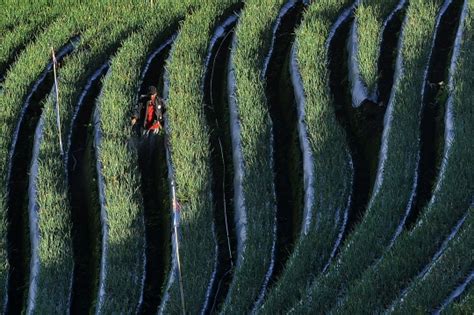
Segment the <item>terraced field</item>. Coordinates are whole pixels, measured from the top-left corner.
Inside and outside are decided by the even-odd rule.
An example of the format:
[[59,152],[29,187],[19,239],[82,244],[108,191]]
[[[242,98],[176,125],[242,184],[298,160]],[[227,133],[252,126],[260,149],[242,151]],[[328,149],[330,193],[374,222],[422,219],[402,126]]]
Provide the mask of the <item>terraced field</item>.
[[[31,4],[0,0],[0,291],[0,312],[7,314],[117,313],[228,314],[301,314],[422,313],[473,314],[474,236],[473,228],[474,206],[474,0],[182,0],[110,2],[39,1]],[[165,101],[164,127],[159,133],[142,135],[131,123],[131,114],[151,84]]]

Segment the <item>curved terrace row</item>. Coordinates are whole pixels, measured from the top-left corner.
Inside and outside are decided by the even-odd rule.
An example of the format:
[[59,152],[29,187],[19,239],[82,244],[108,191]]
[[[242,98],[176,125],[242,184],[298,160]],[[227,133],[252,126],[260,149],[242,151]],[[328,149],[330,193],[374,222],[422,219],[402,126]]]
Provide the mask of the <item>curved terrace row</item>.
[[[14,17],[29,14],[27,9],[8,13],[0,23],[5,49],[0,51],[0,70],[6,73],[0,93],[1,120],[0,165],[0,308],[7,313],[95,312],[160,313],[240,313],[315,312],[355,313],[369,310],[396,312],[468,310],[473,277],[472,236],[473,172],[465,167],[472,164],[471,87],[473,61],[471,57],[473,4],[471,0],[388,1],[360,0],[268,0],[182,1],[169,0],[125,6],[81,5],[67,13],[52,8],[23,27],[14,24]],[[140,138],[130,126],[130,113],[149,85],[157,86],[166,103],[165,124],[162,133]],[[57,51],[58,101],[53,86],[51,46]],[[33,42],[26,41],[27,34],[38,32]]]

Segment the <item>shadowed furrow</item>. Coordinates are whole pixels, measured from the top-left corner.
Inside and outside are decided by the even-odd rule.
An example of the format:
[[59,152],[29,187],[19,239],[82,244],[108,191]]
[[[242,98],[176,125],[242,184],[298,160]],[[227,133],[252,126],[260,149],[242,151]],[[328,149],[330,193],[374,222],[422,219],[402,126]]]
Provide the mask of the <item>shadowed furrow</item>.
[[[296,40],[291,55],[290,71],[297,104],[298,122],[298,132],[304,160],[305,209],[302,232],[286,265],[261,309],[261,313],[270,314],[288,309],[303,296],[304,290],[320,272],[327,268],[338,249],[345,230],[348,208],[350,204],[350,195],[352,171],[352,165],[344,132],[337,122],[335,112],[336,103],[330,88],[330,76],[326,69],[328,59],[335,46],[344,47],[345,41],[343,34],[344,26],[347,33],[347,21],[352,11],[351,2],[324,1],[310,4],[296,33]],[[302,63],[298,56],[302,47],[309,48],[307,53],[318,58],[311,57],[311,62]]]
[[283,1],[269,1],[265,3],[258,1],[247,1],[243,10],[233,38],[230,56],[227,66],[227,85],[233,153],[234,173],[234,184],[235,220],[237,236],[237,260],[235,273],[231,283],[228,296],[222,309],[222,313],[244,313],[251,312],[260,303],[265,293],[275,265],[276,235],[276,206],[274,180],[272,170],[271,123],[266,102],[262,66],[271,43],[271,23],[277,16]]
[[[382,58],[386,36],[391,36],[387,32],[390,28],[390,23],[403,8],[406,2],[405,0],[390,0],[386,1],[374,0],[357,0],[354,15],[355,15],[348,40],[349,74],[348,79],[350,83],[352,92],[352,102],[354,107],[358,107],[367,102],[379,104],[380,102],[379,84],[381,83],[381,76],[380,65],[377,61]],[[390,30],[396,35],[398,30]],[[385,66],[390,67],[390,59]],[[395,57],[392,49],[392,62]],[[388,103],[384,103],[380,106],[384,106]]]
[[207,313],[216,311],[226,296],[233,273],[235,261],[234,257],[236,248],[235,227],[232,219],[234,214],[233,193],[234,195],[233,180],[234,175],[232,161],[232,151],[230,134],[229,109],[227,99],[226,78],[227,64],[230,52],[230,46],[237,18],[236,13],[226,18],[216,29],[211,39],[206,60],[206,73],[203,83],[204,100],[205,106],[204,111],[210,131],[210,144],[212,181],[212,194],[214,209],[214,231],[217,243],[217,251],[216,264],[202,312]]
[[[145,274],[143,292],[139,312],[143,314],[156,313],[161,302],[165,283],[170,267],[171,247],[170,230],[171,224],[170,211],[171,205],[165,147],[166,143],[164,134],[153,135],[151,134],[138,140],[138,157],[141,176],[141,185],[144,207],[145,231],[146,235],[145,242]],[[147,94],[147,88],[151,85],[157,87],[159,95],[163,95],[164,79],[164,67],[170,51],[175,36],[164,41],[149,57],[141,75],[141,86],[139,90],[139,95]]]
[[[44,138],[39,154],[39,175],[37,179],[39,217],[38,224],[41,235],[50,235],[40,239],[39,248],[42,267],[39,280],[37,305],[35,311],[39,313],[63,312],[82,313],[88,311],[94,312],[99,301],[97,287],[99,279],[101,252],[101,235],[99,219],[98,206],[91,210],[88,205],[98,204],[98,184],[93,179],[97,173],[93,159],[91,118],[86,114],[78,119],[77,112],[91,112],[100,89],[100,80],[108,65],[106,61],[116,52],[122,39],[127,37],[142,19],[130,18],[123,22],[116,18],[124,15],[127,10],[121,6],[107,12],[106,18],[102,18],[103,12],[101,8],[94,12],[94,21],[101,17],[100,22],[83,33],[81,44],[76,53],[60,71],[60,95],[59,114],[63,131],[62,137],[66,153],[62,158],[57,141],[57,117],[54,105],[46,106],[43,115],[45,119]],[[78,216],[84,219],[91,212],[91,221],[73,222],[72,216],[78,217],[77,213],[72,212],[68,180],[69,149],[71,142],[71,128],[73,120],[83,120],[73,128],[75,132],[77,127],[84,138],[75,139],[78,158],[84,155],[86,162],[82,168],[73,158],[71,162],[77,174],[83,172],[85,177],[78,182],[86,183],[83,197],[89,199],[81,200],[80,206],[88,206],[79,210],[83,216]],[[95,247],[93,251],[88,252],[87,247]],[[76,260],[74,266],[70,266],[74,257]],[[88,261],[90,269],[86,270]],[[54,294],[56,299],[49,298]],[[86,243],[91,240],[91,244]]]
[[[36,291],[35,287],[36,275],[38,267],[37,254],[37,230],[29,224],[29,211],[37,211],[34,207],[30,210],[28,203],[36,204],[30,193],[29,186],[30,179],[28,175],[30,167],[37,125],[43,109],[43,104],[48,93],[52,90],[53,82],[53,64],[49,63],[26,98],[13,135],[13,140],[10,153],[10,166],[8,172],[8,193],[7,202],[9,229],[8,233],[10,272],[9,276],[7,313],[17,313],[24,309],[24,302],[29,300],[28,304],[34,303]],[[60,61],[74,50],[74,43],[69,43],[57,52],[57,60]],[[26,291],[30,286],[30,292]]]
[[141,176],[139,154],[130,124],[130,113],[137,103],[137,92],[141,87],[141,73],[151,53],[176,31],[176,26],[190,8],[190,3],[164,1],[155,4],[152,10],[146,9],[148,5],[144,6],[145,14],[136,16],[142,23],[139,29],[124,41],[112,61],[109,73],[104,79],[102,93],[94,114],[94,145],[97,156],[98,179],[103,235],[102,271],[104,280],[98,292],[102,303],[98,307],[98,312],[110,313],[119,312],[131,313],[140,312],[146,307],[155,307],[150,303],[150,296],[156,293],[150,290],[150,282],[159,286],[157,278],[146,278],[150,275],[147,265],[148,258],[152,261],[148,247],[147,233],[151,231],[145,227],[146,218],[144,201],[141,186]]
[[[471,33],[473,5],[466,1],[465,4],[468,9],[464,11],[466,18],[465,26],[460,25],[454,47],[456,47],[450,69],[450,95],[446,104],[445,127],[444,138],[445,146],[442,165],[432,198],[412,230],[404,232],[394,244],[392,248],[384,254],[384,258],[373,267],[364,272],[359,282],[352,285],[344,302],[335,310],[353,313],[361,310],[363,300],[364,307],[375,311],[386,308],[411,281],[435,259],[439,256],[439,250],[446,246],[442,243],[451,236],[453,229],[466,214],[466,209],[472,212],[473,173],[464,171],[466,166],[473,164],[472,146],[468,145],[474,131],[469,122],[472,118],[470,90],[467,88],[472,80],[472,60],[471,55],[472,37]],[[464,260],[463,264],[472,264],[472,258]],[[455,82],[464,82],[461,86]]]
[[95,171],[95,158],[92,146],[92,130],[91,123],[96,101],[101,89],[101,81],[108,69],[107,63],[98,69],[89,79],[78,101],[71,124],[70,137],[67,153],[68,192],[70,197],[74,262],[74,266],[71,299],[71,311],[75,314],[93,311],[97,295],[99,283],[101,249],[101,234],[99,213],[100,209],[97,182],[97,175]]
[[[203,82],[206,71],[206,58],[211,38],[220,16],[226,16],[239,6],[237,1],[225,1],[202,7],[184,22],[171,54],[171,61],[167,66],[169,78],[168,125],[170,129],[170,148],[176,183],[177,198],[181,205],[179,228],[179,247],[181,258],[181,267],[182,283],[175,279],[170,285],[167,295],[167,299],[159,311],[166,313],[182,311],[180,292],[181,283],[184,294],[184,303],[187,312],[197,313],[208,307],[208,293],[215,275],[215,264],[218,251],[214,230],[214,213],[213,209],[211,159],[205,109],[202,102],[204,99]],[[184,65],[186,71],[182,70]]]
[[[474,258],[473,254],[474,138],[472,87],[474,83],[474,0],[163,0],[114,4],[109,2],[73,3],[67,0],[52,3],[28,4],[4,0],[0,22],[0,288],[0,314],[106,313],[170,314],[281,314],[440,313],[446,314],[471,313],[473,308]],[[152,84],[165,102],[163,129],[145,133],[135,118],[140,107],[139,120],[150,110],[139,106]],[[55,51],[58,62],[49,61]]]
[[448,70],[453,48],[453,45],[461,14],[464,0],[455,0],[451,1],[447,1],[438,26],[430,60],[430,66],[427,73],[420,127],[420,158],[419,162],[416,195],[411,212],[407,219],[407,225],[412,228],[421,211],[428,203],[432,196],[435,185],[441,166],[441,162],[443,157],[444,145],[443,133],[445,128],[444,124],[445,106],[448,94]]
[[[0,138],[0,152],[5,158],[0,160],[0,175],[4,184],[0,186],[0,222],[6,222],[7,208],[7,179],[10,175],[10,155],[16,141],[11,135],[17,133],[16,128],[23,107],[21,101],[26,99],[30,90],[34,87],[35,81],[41,74],[51,57],[51,47],[59,47],[68,41],[70,37],[77,35],[91,24],[100,11],[95,4],[87,7],[81,6],[72,9],[68,14],[77,18],[54,22],[51,26],[38,36],[37,40],[31,43],[11,67],[3,83],[4,93],[0,93],[1,117],[0,134],[5,135]],[[67,303],[72,261],[70,256],[69,219],[68,211],[64,212],[59,220],[43,220],[44,216],[49,219],[55,207],[49,207],[44,211],[40,205],[38,221],[39,231],[48,242],[39,242],[39,248],[35,250],[42,267],[35,282],[38,287],[36,293],[41,304],[35,304],[39,309],[47,304],[50,306],[54,304],[56,310],[67,308]],[[3,310],[6,303],[8,290],[5,286],[9,262],[4,251],[7,231],[5,226],[0,226],[0,280],[2,288],[0,303]],[[54,284],[56,298],[53,302],[47,290],[43,291],[43,286],[47,283]],[[37,194],[35,198],[43,200],[41,185],[37,183]],[[43,177],[42,163],[39,163],[37,182]],[[62,178],[63,168],[59,166],[59,173],[55,173],[55,178]],[[46,130],[43,134],[43,139],[49,139],[50,131]],[[43,277],[46,270],[53,271],[50,277]],[[53,148],[57,143],[57,130],[55,126],[54,144]],[[31,199],[30,203],[32,211],[35,206],[35,200]],[[44,294],[49,297],[47,302],[40,298]],[[37,226],[30,226],[32,232],[38,231]],[[45,120],[45,128],[48,128],[49,121]],[[47,140],[40,147],[40,156],[42,150]],[[50,228],[51,234],[44,230]],[[55,158],[60,161],[59,153]],[[53,105],[47,105],[46,111]],[[94,33],[91,29],[87,34]],[[94,14],[88,14],[94,9]],[[52,197],[48,193],[47,198]],[[50,269],[51,264],[55,267]]]
[[[347,210],[347,225],[346,230],[349,231],[360,221],[368,201],[371,179],[373,185],[373,177],[370,168],[376,155],[375,152],[366,152],[371,141],[367,137],[370,132],[374,133],[376,127],[365,124],[361,121],[366,118],[359,113],[359,108],[354,108],[351,103],[351,97],[348,76],[347,52],[344,48],[350,34],[350,28],[354,18],[347,16],[335,31],[328,45],[328,56],[327,65],[329,72],[329,87],[333,100],[333,105],[336,119],[339,125],[345,129],[346,140],[349,148],[352,172],[351,189],[350,203]],[[348,232],[345,231],[344,238]]]
[[290,66],[291,46],[294,40],[294,31],[299,24],[303,14],[304,4],[300,1],[289,1],[280,11],[272,36],[272,44],[268,57],[268,65],[263,74],[266,84],[265,94],[267,99],[267,104],[272,121],[273,151],[273,166],[276,197],[276,215],[277,219],[276,226],[277,235],[275,255],[275,266],[269,281],[274,282],[281,273],[288,258],[291,253],[304,225],[302,221],[304,193],[303,172],[301,146],[298,136],[298,128],[296,104],[290,73]]
[[[401,231],[399,227],[411,205],[414,184],[416,183],[416,171],[418,144],[419,111],[422,100],[422,94],[424,83],[424,73],[431,48],[432,35],[435,31],[436,19],[442,4],[442,0],[434,0],[427,3],[413,2],[408,8],[402,30],[395,74],[395,82],[385,116],[378,170],[373,192],[365,215],[362,221],[348,238],[337,259],[329,268],[327,272],[319,277],[308,291],[308,295],[295,306],[295,311],[307,313],[314,309],[324,312],[328,311],[346,291],[348,286],[359,278],[365,269],[377,261]],[[410,19],[416,15],[417,23],[409,23]]]
[[[352,200],[349,218],[348,230],[352,230],[361,220],[371,197],[376,177],[384,125],[384,117],[394,80],[395,68],[395,59],[399,50],[399,36],[403,19],[405,1],[403,0],[393,9],[397,1],[392,1],[383,4],[379,1],[360,1],[355,10],[355,20],[351,24],[350,36],[346,37],[348,46],[346,51],[343,46],[336,47],[332,52],[329,66],[331,70],[333,91],[336,102],[339,106],[336,113],[339,121],[346,131],[354,167],[354,174]],[[347,89],[351,84],[352,97],[340,92]],[[348,60],[348,64],[341,67],[340,60]]]

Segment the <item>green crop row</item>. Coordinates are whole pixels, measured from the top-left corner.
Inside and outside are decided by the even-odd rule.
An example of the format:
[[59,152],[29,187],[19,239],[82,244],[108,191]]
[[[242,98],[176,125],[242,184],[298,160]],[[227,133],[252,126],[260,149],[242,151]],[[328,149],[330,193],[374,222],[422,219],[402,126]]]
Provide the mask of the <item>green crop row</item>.
[[[66,201],[62,162],[58,152],[54,111],[51,110],[51,103],[46,103],[46,110],[51,116],[46,116],[46,126],[44,136],[46,140],[53,139],[44,143],[40,151],[41,162],[38,169],[39,175],[37,186],[38,198],[38,230],[41,235],[48,235],[39,241],[38,255],[40,270],[35,281],[37,285],[37,298],[31,297],[33,303],[37,299],[36,308],[41,311],[50,310],[67,310],[72,268],[72,262],[70,238],[70,213]],[[51,44],[51,38],[55,36],[65,36],[69,38],[79,32],[79,28],[88,30],[82,34],[82,45],[87,46],[86,53],[88,49],[97,51],[103,49],[102,45],[107,37],[114,38],[114,34],[103,27],[109,27],[104,23],[97,23],[95,28],[79,18],[68,29],[63,21],[53,24],[51,31],[46,32],[44,36],[39,37],[38,44],[33,44],[33,51],[40,51],[38,46],[45,45],[43,52],[49,59],[50,53],[48,44]],[[84,51],[81,56],[72,59],[71,63],[67,62],[65,72],[69,74],[60,82],[67,82],[61,92],[65,92],[62,110],[63,128],[68,126],[69,110],[72,100],[68,94],[77,89],[76,80],[80,79],[81,65]],[[91,8],[83,7],[73,10],[74,16],[91,17]],[[96,11],[96,20],[101,20],[99,12],[113,16],[110,11]],[[102,27],[106,37],[98,35],[96,31]],[[56,299],[49,299],[53,291],[56,295]],[[124,12],[115,15],[115,19],[122,16]],[[63,143],[67,143],[65,134],[63,132]],[[11,92],[6,83],[7,93]],[[31,232],[37,227],[30,227]],[[15,71],[10,75],[15,77]],[[67,34],[60,34],[65,30]],[[50,181],[46,178],[55,180]],[[17,96],[20,100],[21,96]]]
[[0,6],[2,9],[2,15],[0,21],[0,42],[1,44],[3,35],[13,30],[17,27],[19,27],[23,24],[39,18],[40,19],[49,14],[48,12],[52,10],[56,11],[57,9],[64,8],[64,5],[70,4],[73,1],[62,0],[54,3],[55,5],[46,0],[32,2],[8,0],[0,0]]
[[344,293],[349,285],[358,279],[365,270],[379,259],[396,238],[411,203],[418,159],[419,114],[422,102],[422,94],[425,82],[424,74],[430,55],[432,39],[435,29],[436,18],[443,1],[434,0],[432,1],[412,1],[409,6],[402,33],[402,50],[398,55],[394,86],[386,114],[378,173],[373,194],[363,220],[346,241],[336,262],[331,265],[327,272],[319,277],[308,291],[308,295],[294,309],[298,312],[310,312],[313,308],[323,312],[328,311]]
[[[471,87],[474,83],[473,31],[474,1],[466,0],[452,61],[445,119],[445,152],[432,198],[412,230],[402,231],[413,202],[417,180],[421,111],[437,22],[450,0],[411,0],[407,6],[399,42],[394,84],[386,112],[376,184],[363,219],[349,235],[345,230],[352,197],[354,172],[348,145],[348,136],[337,119],[338,102],[331,87],[333,39],[346,48],[338,32],[355,11],[354,29],[359,40],[357,54],[361,79],[373,90],[379,78],[377,61],[384,23],[398,1],[358,0],[309,0],[288,62],[298,110],[299,136],[304,157],[305,209],[301,233],[279,277],[269,284],[275,263],[276,229],[276,207],[272,149],[272,123],[268,112],[264,68],[272,37],[272,29],[285,0],[246,0],[235,31],[226,80],[233,118],[232,133],[235,180],[235,212],[244,211],[243,237],[239,239],[237,263],[221,313],[255,312],[269,314],[291,311],[298,313],[348,313],[380,312],[413,313],[435,310],[473,270],[472,198],[474,190],[474,173],[466,169],[474,165]],[[89,312],[106,313],[136,313],[143,302],[146,254],[144,208],[136,139],[130,124],[130,111],[136,105],[142,71],[149,55],[180,28],[166,65],[167,142],[180,206],[179,246],[186,313],[202,313],[215,270],[216,244],[209,128],[206,124],[203,84],[207,71],[205,63],[216,24],[243,1],[236,0],[134,1],[120,6],[107,2],[80,4],[66,0],[53,7],[45,3],[26,5],[10,0],[0,0],[3,15],[0,19],[0,70],[20,46],[26,46],[6,75],[0,95],[0,277],[0,311],[7,305],[9,266],[7,231],[10,155],[15,142],[14,133],[27,95],[51,59],[50,49],[64,46],[73,36],[81,36],[72,54],[63,60],[59,69],[61,138],[67,152],[73,114],[84,87],[96,69],[111,60],[90,128],[94,134],[94,170],[100,195],[101,216],[102,234],[92,235],[101,245],[101,257],[99,285]],[[24,312],[42,314],[70,312],[74,261],[72,237],[71,199],[68,193],[67,166],[58,146],[55,105],[52,94],[41,104],[44,108],[36,133],[29,175],[28,212],[38,220],[24,232],[32,235],[30,283],[25,284]],[[175,264],[162,291],[166,294],[159,311],[166,313],[183,313]],[[468,312],[473,308],[472,285],[446,312]],[[464,222],[452,240],[445,241],[463,218]],[[33,41],[28,38],[38,31]]]
[[[103,92],[98,108],[100,123],[101,140],[98,147],[98,160],[100,161],[104,185],[105,209],[107,213],[108,234],[107,239],[108,253],[106,259],[106,274],[103,286],[105,298],[101,311],[108,313],[120,310],[133,312],[139,300],[142,286],[144,243],[143,204],[141,192],[136,148],[134,148],[129,120],[129,113],[136,103],[139,86],[140,71],[149,53],[175,32],[177,24],[190,9],[202,7],[207,8],[226,7],[225,3],[217,5],[211,2],[201,3],[194,1],[180,2],[167,1],[156,4],[160,19],[148,19],[139,33],[130,37],[124,44],[114,59],[108,76],[104,82]],[[195,268],[196,264],[211,266],[209,258],[214,248],[210,226],[204,225],[210,222],[211,206],[201,203],[202,199],[207,200],[209,193],[193,192],[186,198],[186,184],[197,185],[207,182],[208,178],[202,174],[199,164],[207,161],[197,156],[198,152],[207,152],[207,142],[199,142],[198,131],[202,124],[192,111],[199,110],[200,98],[195,96],[199,89],[192,90],[192,98],[184,100],[175,96],[175,86],[171,82],[168,109],[172,131],[171,145],[174,153],[185,149],[185,161],[181,161],[173,156],[176,169],[179,200],[183,204],[182,215],[183,222],[182,233],[182,258],[186,298],[186,306],[193,310],[198,310],[203,300],[206,282],[210,279],[210,267]],[[177,70],[169,74],[171,78],[176,75],[187,80],[175,80],[189,89],[190,80],[198,80],[200,72],[191,71],[200,65],[198,61],[184,68],[179,62]],[[185,21],[182,25],[184,37],[195,41],[198,37],[203,38],[208,32],[200,33],[195,25]],[[194,58],[206,50],[193,50],[190,45],[181,45],[180,49],[173,49]],[[179,297],[176,283],[168,307],[171,309],[180,308]],[[204,234],[211,239],[206,243],[186,228],[190,223],[193,233]],[[177,117],[173,115],[178,107],[187,112]],[[194,12],[189,18],[196,16],[195,22],[204,16]],[[210,15],[207,19],[214,21],[218,12]],[[175,139],[172,137],[179,132],[184,132]],[[201,216],[201,221],[197,220],[195,216]],[[200,255],[198,260],[193,253]],[[176,90],[181,91],[181,85]],[[186,169],[182,169],[184,162]],[[201,11],[208,13],[213,11]]]
[[378,68],[378,64],[380,49],[380,44],[382,40],[382,35],[387,19],[393,11],[399,0],[359,0],[358,4],[355,10],[355,18],[354,25],[356,32],[356,38],[358,49],[357,54],[352,58],[356,58],[359,66],[361,78],[366,85],[369,93],[373,92],[376,87],[379,77]]
[[474,286],[471,285],[466,294],[461,299],[450,304],[449,304],[445,310],[443,310],[442,314],[472,314],[474,311]]
[[[304,205],[311,207],[311,225],[306,233],[302,232],[293,252],[290,256],[281,276],[270,293],[261,311],[267,315],[289,308],[304,295],[304,290],[332,259],[345,226],[344,222],[351,191],[352,168],[345,133],[336,120],[335,108],[341,104],[335,104],[329,82],[328,66],[329,54],[329,42],[342,21],[349,16],[351,1],[341,1],[327,0],[312,2],[304,15],[302,23],[297,30],[292,60],[293,84],[302,86],[304,95],[298,96],[299,92],[295,91],[297,102],[304,107],[304,121],[312,154],[312,161],[308,161],[314,173],[313,189],[314,193],[314,201],[308,200],[314,204]],[[299,71],[301,77],[297,80]]]
[[156,4],[152,12],[142,15],[143,23],[140,30],[125,41],[113,60],[108,76],[104,79],[102,94],[98,102],[97,112],[101,123],[95,128],[100,128],[101,139],[97,147],[97,158],[101,167],[105,202],[104,209],[106,213],[107,227],[105,262],[103,272],[105,273],[102,292],[104,299],[100,311],[105,313],[122,312],[134,312],[141,302],[143,286],[144,268],[144,239],[145,231],[143,215],[143,200],[139,189],[140,183],[137,155],[136,149],[131,141],[132,134],[129,122],[129,115],[137,100],[140,72],[148,54],[162,42],[172,35],[178,22],[192,6],[198,6],[194,1],[179,2],[163,1]]
[[[50,52],[51,46],[56,48],[60,47],[69,40],[70,37],[81,32],[79,28],[81,24],[78,19],[69,19],[67,22],[64,17],[58,21],[43,34],[41,36],[38,41],[28,46],[18,59],[11,69],[4,83],[4,92],[0,96],[0,102],[2,109],[0,116],[3,123],[1,124],[0,151],[2,158],[0,161],[0,179],[2,184],[0,190],[0,284],[2,291],[7,293],[6,282],[9,268],[6,249],[7,245],[6,233],[7,229],[7,207],[6,203],[7,193],[7,175],[9,164],[9,154],[12,144],[12,138],[23,103],[28,91],[50,60]],[[0,305],[3,306],[5,302],[6,296],[3,292],[0,300]]]
[[[205,72],[204,65],[210,38],[217,20],[238,2],[229,0],[218,2],[208,2],[186,20],[181,26],[181,30],[172,50],[171,59],[166,68],[168,73],[169,83],[168,118],[170,130],[169,138],[172,162],[174,167],[178,199],[181,204],[180,238],[181,266],[186,312],[197,313],[203,305],[207,289],[213,270],[216,242],[212,231],[214,218],[211,194],[211,179],[208,129],[205,125],[202,84]],[[174,279],[168,293],[169,298],[163,305],[163,311],[173,313],[179,312],[181,308],[178,279]]]
[[246,2],[237,25],[229,65],[235,79],[235,86],[229,86],[229,92],[235,101],[239,118],[240,136],[243,170],[241,178],[242,192],[242,207],[246,217],[245,228],[245,236],[242,240],[242,252],[238,253],[237,264],[228,295],[222,310],[223,313],[245,313],[250,311],[272,269],[272,262],[274,258],[276,210],[272,163],[271,130],[271,121],[268,114],[262,70],[265,58],[270,47],[272,23],[277,17],[279,9],[284,1],[278,0],[255,1],[251,0]]
[[[409,282],[423,267],[427,265],[451,230],[467,211],[471,211],[472,193],[474,189],[474,178],[472,172],[466,172],[466,168],[474,162],[472,148],[469,144],[472,138],[474,131],[470,122],[473,118],[471,109],[472,103],[469,86],[472,82],[473,65],[471,51],[473,43],[472,36],[472,18],[473,6],[470,0],[466,17],[460,54],[455,62],[456,68],[453,79],[450,93],[451,105],[448,106],[445,139],[447,147],[445,151],[443,164],[433,197],[412,231],[403,233],[392,249],[384,254],[384,259],[364,273],[359,282],[351,287],[342,310],[355,310],[367,307],[371,309],[379,309],[389,304],[400,290],[407,286]],[[472,256],[464,263],[472,265]]]
[[414,283],[410,286],[410,290],[403,299],[397,303],[392,311],[396,314],[410,314],[424,312],[428,312],[436,309],[440,306],[453,290],[466,279],[472,271],[474,264],[472,253],[474,246],[473,213],[470,213],[465,222],[462,229],[451,242],[445,253],[432,265],[428,274],[420,279],[416,279]]
[[32,18],[19,25],[13,30],[4,34],[0,39],[0,80],[1,80],[14,58],[18,54],[19,50],[34,38],[38,34],[42,33],[44,28],[45,28],[60,14],[59,10],[59,6],[54,6],[55,10],[43,10],[39,15]]
[[[43,113],[44,121],[43,137],[38,158],[39,162],[37,184],[37,204],[39,211],[39,235],[50,235],[50,237],[41,239],[39,245],[39,259],[41,267],[38,279],[38,293],[36,309],[40,313],[49,313],[67,309],[69,296],[72,269],[71,218],[71,208],[68,198],[64,161],[61,155],[58,143],[58,133],[56,123],[56,112],[52,103],[48,102]],[[101,10],[96,13],[99,23],[88,29],[82,34],[80,44],[73,56],[69,57],[64,67],[59,70],[60,84],[60,115],[62,127],[62,141],[65,146],[65,151],[68,150],[68,139],[72,116],[83,87],[95,70],[109,59],[111,55],[119,45],[121,40],[129,34],[146,15],[147,8],[140,6],[134,6],[137,14],[127,19],[125,23],[119,19],[128,11],[119,7],[109,10]],[[57,296],[53,300],[49,298],[53,293]],[[105,18],[99,17],[105,14]]]
[[[75,7],[70,14],[59,19],[43,34],[39,36],[37,41],[29,45],[12,68],[4,84],[4,93],[0,98],[3,110],[2,115],[2,135],[0,149],[5,159],[0,162],[0,173],[5,184],[11,140],[10,136],[15,128],[23,100],[34,81],[50,59],[50,47],[60,47],[74,35],[81,34],[85,55],[89,49],[93,57],[97,57],[104,53],[100,46],[121,36],[115,26],[125,29],[147,16],[142,14],[148,11],[144,5],[128,23],[118,22],[131,8],[137,9],[137,5],[130,4],[118,9],[102,4]],[[38,177],[38,202],[40,216],[39,230],[44,236],[40,243],[39,254],[41,264],[45,267],[37,281],[39,289],[38,298],[44,309],[67,307],[65,304],[69,297],[70,276],[72,269],[70,234],[70,209],[67,204],[67,199],[64,181],[64,172],[56,142],[44,142],[40,152],[41,162]],[[2,185],[0,212],[2,224],[0,228],[0,259],[1,263],[0,274],[1,286],[6,288],[6,282],[8,270],[8,263],[6,252],[6,185]],[[69,121],[71,112],[68,111],[73,101],[71,93],[78,93],[77,86],[67,85],[81,82],[84,78],[79,75],[81,54],[65,71],[79,71],[75,73],[69,73],[70,81],[65,81],[65,106],[61,113],[66,131]],[[47,116],[46,121],[45,139],[57,139],[53,125],[48,125],[55,116]],[[112,18],[118,23],[97,22],[104,21],[104,15]],[[51,290],[59,293],[56,300],[51,299]],[[98,29],[102,29],[102,34],[97,34]],[[63,144],[67,136],[63,133]],[[5,297],[2,293],[2,304]]]

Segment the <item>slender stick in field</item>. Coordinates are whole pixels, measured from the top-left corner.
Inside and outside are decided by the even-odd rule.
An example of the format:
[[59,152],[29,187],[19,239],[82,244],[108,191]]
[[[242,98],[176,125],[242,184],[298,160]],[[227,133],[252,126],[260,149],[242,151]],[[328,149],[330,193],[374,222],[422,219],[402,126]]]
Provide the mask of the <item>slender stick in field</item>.
[[62,142],[61,131],[61,126],[59,108],[59,94],[57,76],[56,69],[57,61],[55,55],[54,49],[55,48],[51,47],[53,66],[54,80],[55,90],[55,94],[56,112],[57,120],[58,132],[60,151],[62,157],[64,155]]
[[172,193],[172,201],[174,218],[173,222],[175,239],[175,246],[177,262],[178,273],[180,289],[181,300],[182,308],[182,313],[186,315],[185,306],[184,291],[182,278],[180,258],[179,251],[178,225],[179,215],[179,206],[177,201],[174,181],[173,179],[171,183]]
[[[230,235],[228,221],[228,214],[226,202],[225,181],[226,183],[226,167],[225,162],[222,142],[220,137],[218,138],[221,160],[222,160],[223,170],[222,188],[223,194],[222,198],[223,200],[224,216],[226,232],[227,242],[228,249],[231,267],[232,268],[234,267],[233,258],[230,240]],[[221,50],[225,41],[226,41],[228,36],[233,32],[229,31],[222,40],[218,48],[215,56],[214,56],[211,74],[211,78],[215,76],[214,75],[215,65],[216,64],[217,56]],[[213,83],[212,79],[211,79],[210,86],[210,91],[211,96],[210,98],[211,102],[211,106],[214,110],[214,97],[212,96],[213,92],[213,86],[212,88]],[[237,19],[236,15],[232,15],[224,24],[228,21],[234,21],[234,19]],[[220,126],[217,118],[215,118],[216,126]]]

